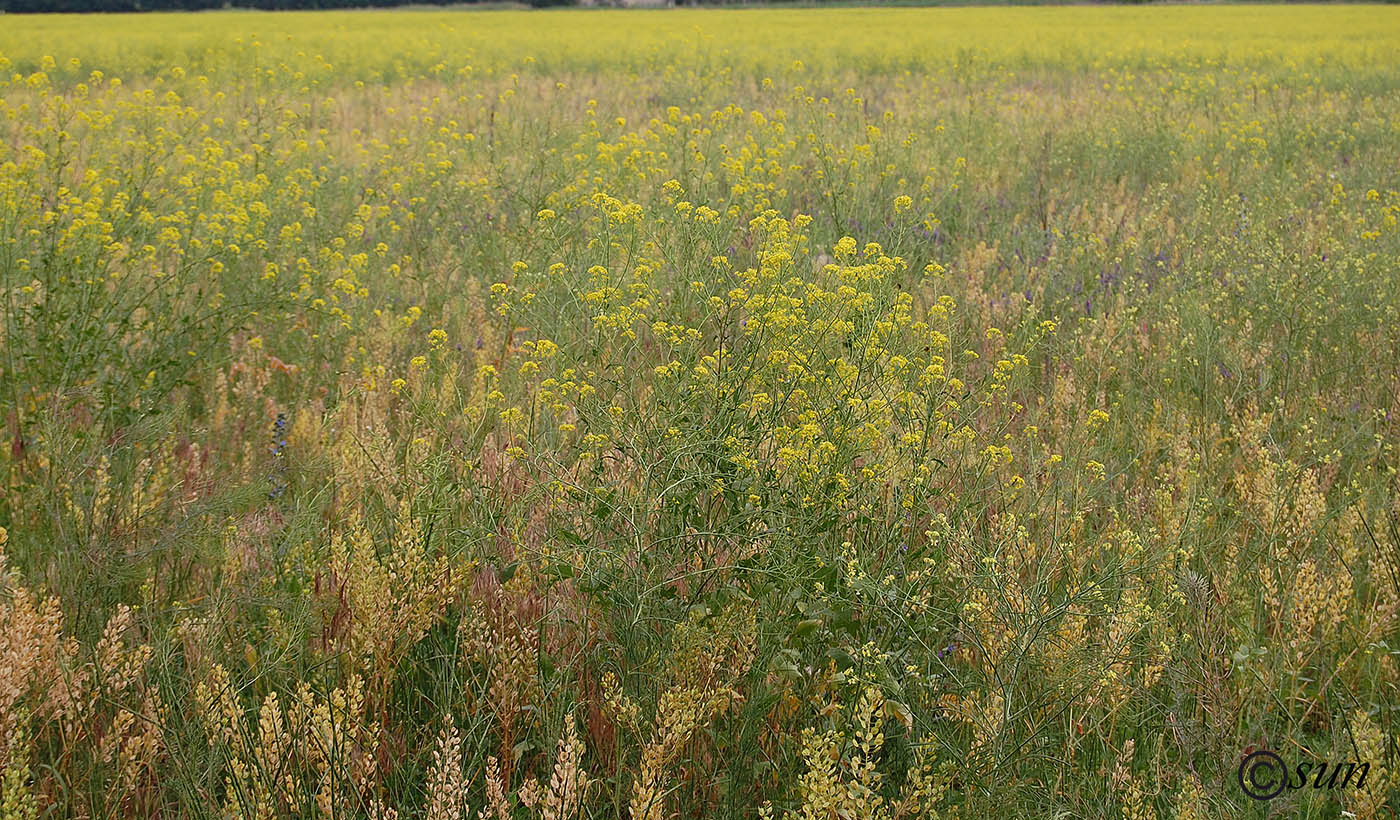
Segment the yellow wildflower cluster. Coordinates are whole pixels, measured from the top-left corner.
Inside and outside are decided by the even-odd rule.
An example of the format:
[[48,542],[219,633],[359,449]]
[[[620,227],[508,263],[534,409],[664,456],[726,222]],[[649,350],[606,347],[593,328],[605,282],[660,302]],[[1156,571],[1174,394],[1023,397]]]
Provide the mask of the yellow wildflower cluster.
[[154,15],[60,21],[9,14],[0,33],[0,781],[0,816],[533,817],[948,817],[1053,811],[1069,816],[1215,816],[1250,811],[1229,763],[1250,744],[1370,757],[1372,778],[1336,801],[1358,817],[1382,816],[1395,805],[1393,692],[1400,683],[1400,452],[1399,193],[1394,173],[1400,105],[1400,10],[1177,6],[1126,9],[775,9],[592,13],[509,11]]

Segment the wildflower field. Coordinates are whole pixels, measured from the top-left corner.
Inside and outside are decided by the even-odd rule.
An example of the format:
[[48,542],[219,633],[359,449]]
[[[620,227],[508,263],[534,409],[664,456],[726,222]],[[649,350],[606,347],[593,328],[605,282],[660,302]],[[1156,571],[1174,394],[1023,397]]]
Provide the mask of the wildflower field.
[[[0,818],[670,818],[1395,817],[1400,786],[1400,6],[1112,8],[239,12],[111,17],[0,17]],[[1249,794],[1240,760],[1269,749],[1289,764],[1272,801]]]

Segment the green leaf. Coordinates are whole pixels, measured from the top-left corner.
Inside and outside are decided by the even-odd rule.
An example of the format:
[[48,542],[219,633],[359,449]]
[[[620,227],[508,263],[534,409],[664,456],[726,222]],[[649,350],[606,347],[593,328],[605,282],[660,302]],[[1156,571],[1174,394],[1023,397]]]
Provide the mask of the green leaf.
[[913,727],[913,717],[912,712],[907,705],[899,701],[891,699],[884,700],[884,712],[886,717],[897,720],[905,727],[906,731],[912,731]]

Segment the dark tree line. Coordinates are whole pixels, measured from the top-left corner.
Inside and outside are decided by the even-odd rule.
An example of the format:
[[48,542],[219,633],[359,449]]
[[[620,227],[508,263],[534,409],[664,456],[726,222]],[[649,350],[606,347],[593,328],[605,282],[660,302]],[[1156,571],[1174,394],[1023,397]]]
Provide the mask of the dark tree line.
[[[274,10],[356,8],[369,7],[386,7],[402,5],[452,5],[473,2],[477,0],[0,0],[0,13],[50,13],[125,12],[216,9],[229,7]],[[532,6],[572,5],[573,0],[525,0]]]
[[[404,5],[433,5],[440,6],[475,3],[483,0],[0,0],[0,13],[60,13],[195,10],[226,8],[246,8],[276,10],[388,7]],[[981,0],[988,5],[1028,5],[1057,4],[1076,0]],[[749,0],[672,0],[673,4],[682,6],[747,4]],[[521,0],[532,6],[539,7],[574,5],[579,0]],[[939,5],[949,0],[893,0],[890,5]],[[594,0],[593,4],[602,6],[625,5],[624,0]],[[1105,0],[1106,4],[1151,2],[1149,0]],[[760,0],[760,2],[784,4],[784,0]],[[1399,0],[1383,0],[1395,4]],[[800,3],[814,0],[794,0]]]

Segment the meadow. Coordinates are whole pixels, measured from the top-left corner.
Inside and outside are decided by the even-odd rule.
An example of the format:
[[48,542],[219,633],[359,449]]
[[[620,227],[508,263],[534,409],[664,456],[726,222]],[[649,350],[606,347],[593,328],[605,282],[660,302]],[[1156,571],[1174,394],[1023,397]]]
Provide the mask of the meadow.
[[[250,13],[0,17],[0,811],[0,818],[730,819],[1395,817],[1400,790],[1400,6],[1245,6]],[[1269,801],[1245,793],[1240,761],[1265,748],[1301,774]],[[1335,782],[1341,762],[1367,763],[1364,781]]]

